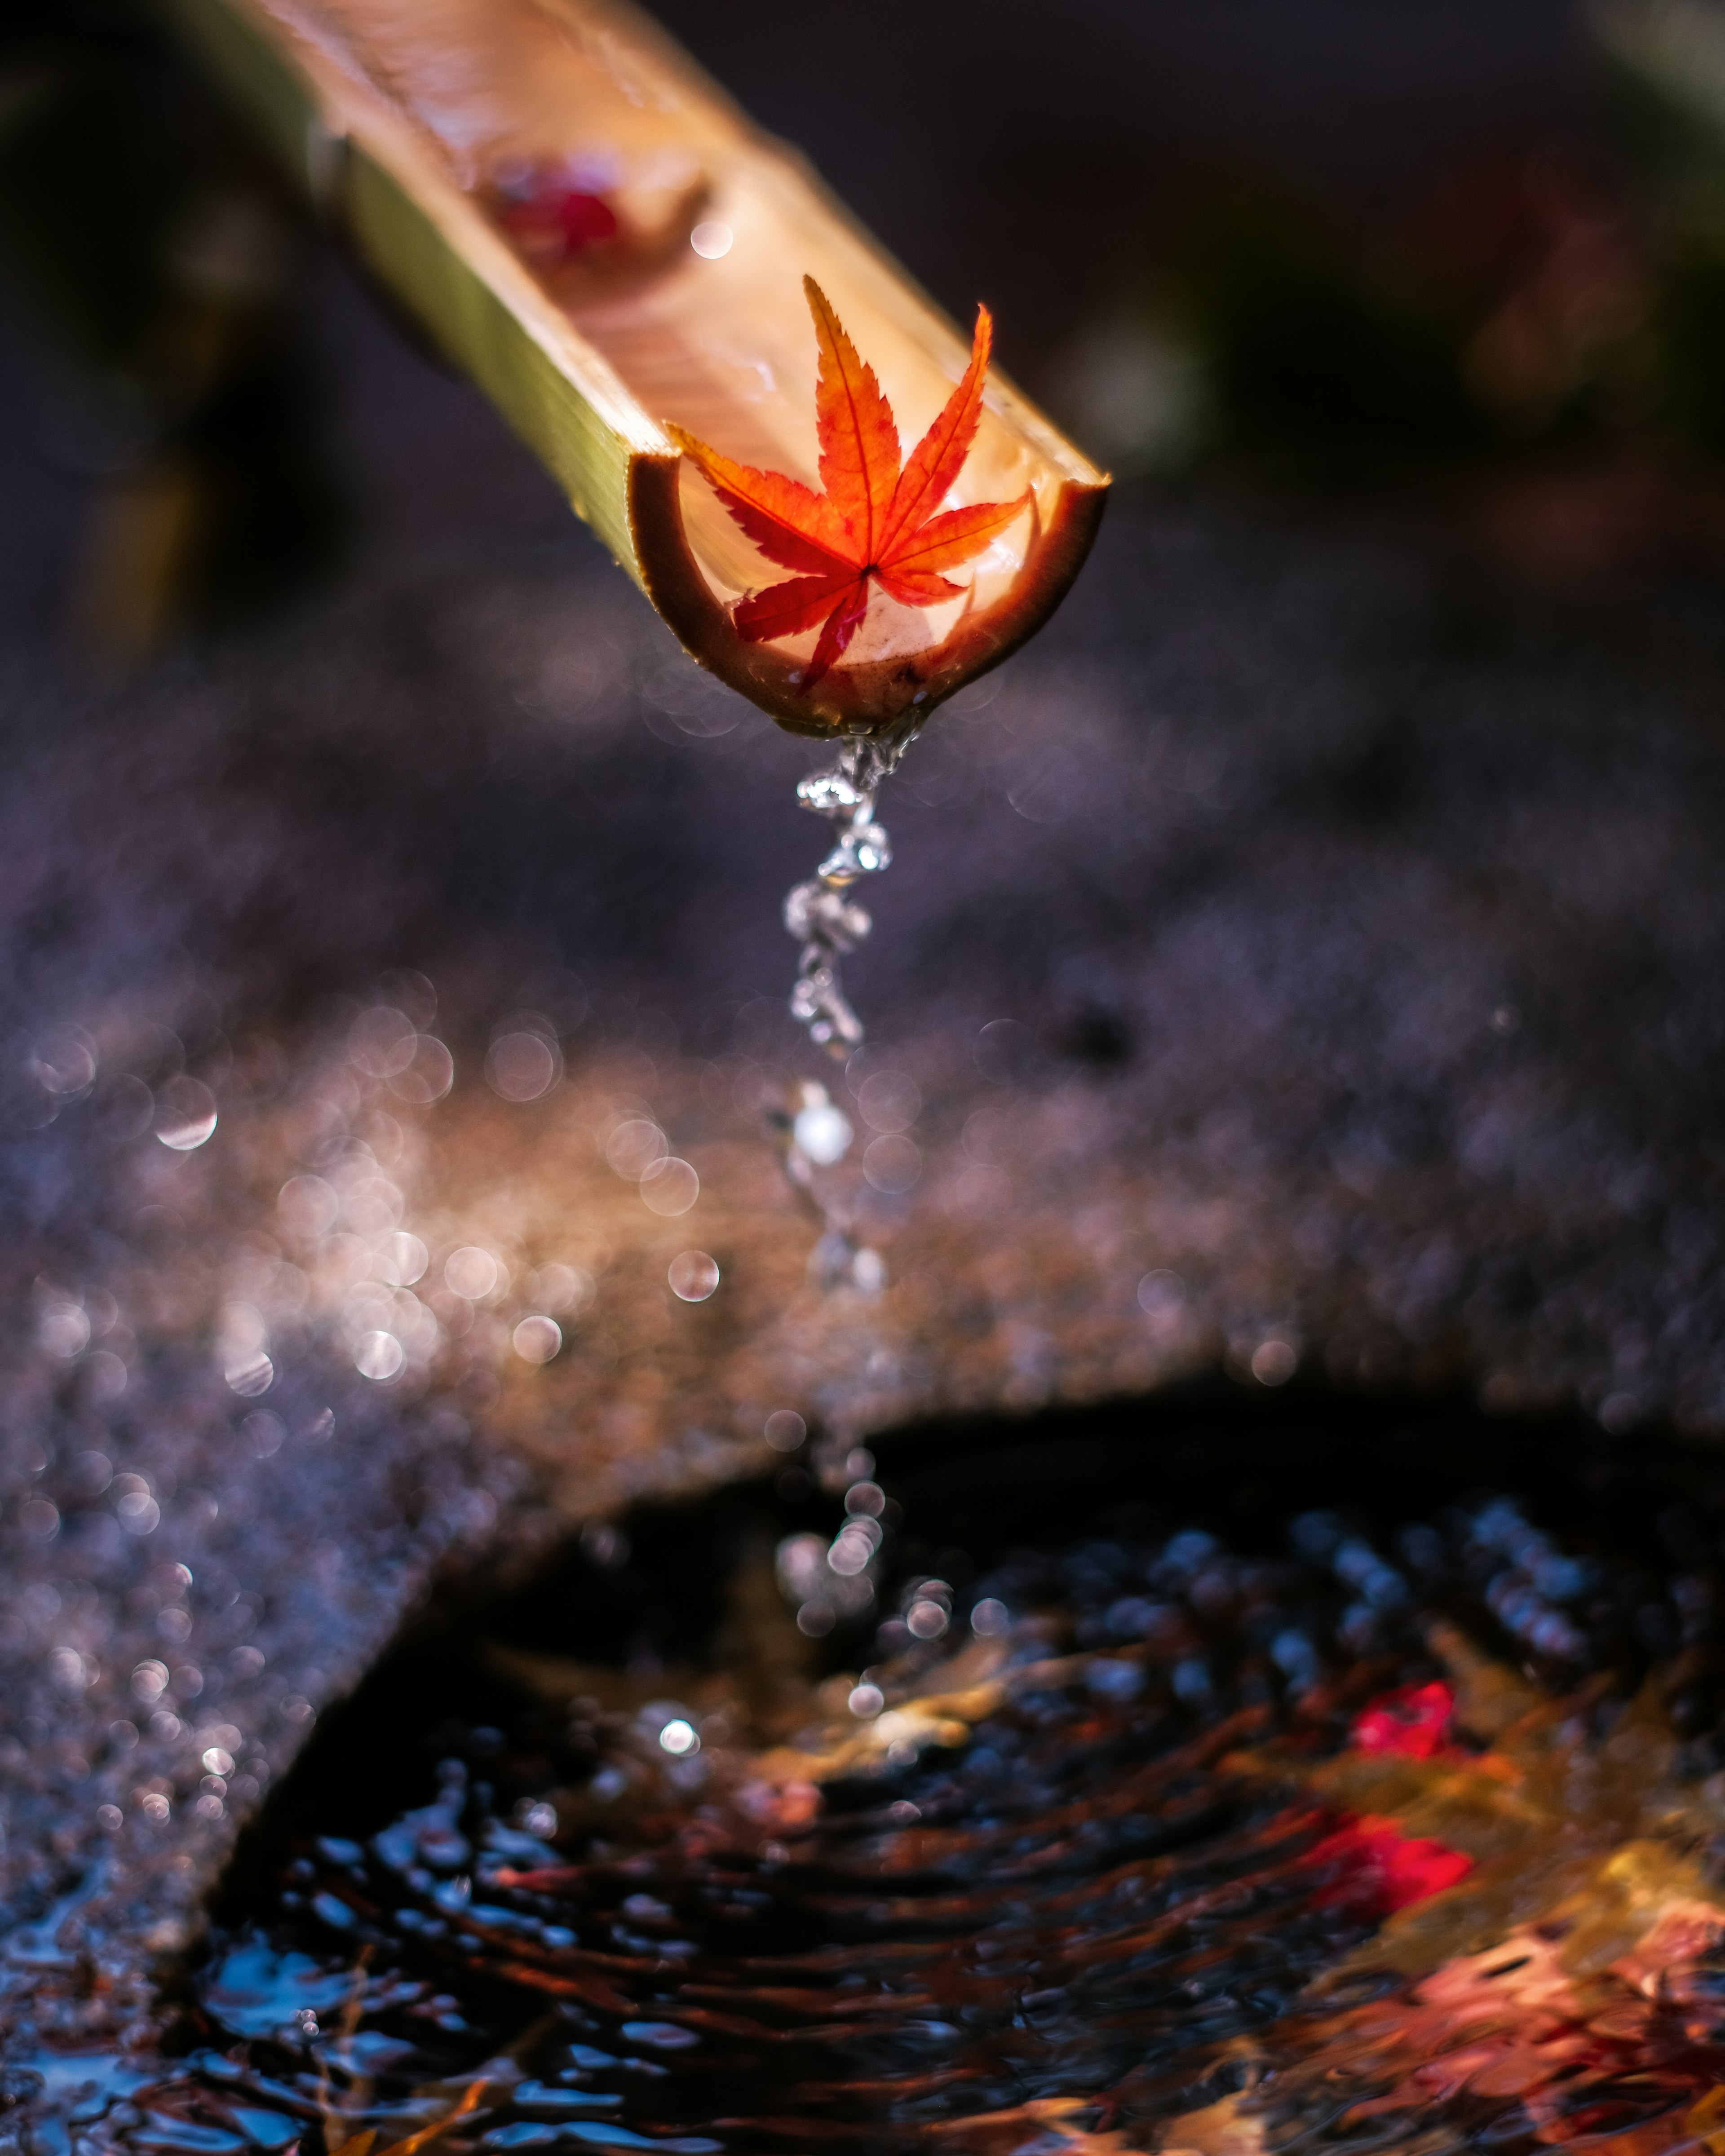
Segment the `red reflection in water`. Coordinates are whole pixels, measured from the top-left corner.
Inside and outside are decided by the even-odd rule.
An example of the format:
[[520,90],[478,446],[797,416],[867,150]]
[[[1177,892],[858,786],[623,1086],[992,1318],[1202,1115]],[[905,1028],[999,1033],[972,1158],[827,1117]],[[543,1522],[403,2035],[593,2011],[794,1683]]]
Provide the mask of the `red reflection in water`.
[[615,239],[619,228],[616,213],[602,196],[566,187],[548,187],[524,200],[510,203],[499,212],[500,223],[535,259],[555,264]]
[[1359,1715],[1352,1727],[1351,1741],[1357,1748],[1368,1753],[1389,1753],[1423,1759],[1436,1756],[1450,1741],[1455,1707],[1454,1696],[1449,1685],[1435,1681],[1423,1685],[1408,1686],[1379,1696]]
[[1312,1864],[1334,1867],[1334,1877],[1314,1897],[1317,1907],[1347,1907],[1361,1915],[1380,1917],[1416,1903],[1459,1883],[1473,1868],[1472,1859],[1435,1840],[1404,1835],[1393,1820],[1368,1815],[1353,1820],[1313,1847],[1309,1860]]

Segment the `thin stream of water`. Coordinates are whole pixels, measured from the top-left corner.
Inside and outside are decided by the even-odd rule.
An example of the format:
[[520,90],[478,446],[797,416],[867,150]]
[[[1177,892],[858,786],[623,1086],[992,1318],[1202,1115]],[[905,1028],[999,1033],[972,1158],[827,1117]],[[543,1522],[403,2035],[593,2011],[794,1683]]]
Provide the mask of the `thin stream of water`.
[[[917,730],[913,724],[886,738],[862,737],[842,742],[834,762],[804,776],[796,788],[799,805],[834,824],[834,841],[812,876],[792,888],[783,905],[785,927],[800,943],[798,972],[788,1008],[816,1045],[841,1064],[863,1047],[866,1030],[844,990],[841,963],[872,931],[872,917],[852,894],[863,876],[885,871],[892,860],[891,840],[875,815],[879,788],[896,769]],[[884,1261],[856,1233],[853,1207],[824,1185],[819,1171],[835,1166],[849,1151],[855,1131],[823,1084],[803,1081],[781,1118],[785,1173],[819,1224],[820,1235],[810,1260],[810,1276],[827,1289],[846,1286],[875,1293],[886,1281]]]

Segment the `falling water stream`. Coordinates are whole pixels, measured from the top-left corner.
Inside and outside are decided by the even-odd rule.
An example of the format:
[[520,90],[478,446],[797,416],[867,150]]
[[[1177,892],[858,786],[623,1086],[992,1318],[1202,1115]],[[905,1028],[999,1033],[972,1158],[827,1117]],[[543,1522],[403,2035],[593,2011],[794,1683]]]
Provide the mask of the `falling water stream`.
[[[833,762],[804,776],[796,788],[799,805],[834,823],[834,841],[812,876],[793,886],[784,901],[784,925],[800,946],[798,971],[788,1008],[816,1045],[842,1064],[862,1050],[866,1032],[843,987],[840,963],[871,932],[872,917],[852,895],[860,879],[891,865],[890,836],[875,816],[879,788],[896,769],[917,730],[913,724],[886,738],[860,737],[843,742]],[[820,1082],[803,1081],[780,1116],[785,1171],[793,1187],[812,1209],[822,1231],[810,1259],[810,1276],[828,1289],[846,1285],[874,1293],[885,1283],[885,1262],[855,1235],[852,1206],[824,1185],[820,1171],[835,1166],[850,1149],[854,1128]]]

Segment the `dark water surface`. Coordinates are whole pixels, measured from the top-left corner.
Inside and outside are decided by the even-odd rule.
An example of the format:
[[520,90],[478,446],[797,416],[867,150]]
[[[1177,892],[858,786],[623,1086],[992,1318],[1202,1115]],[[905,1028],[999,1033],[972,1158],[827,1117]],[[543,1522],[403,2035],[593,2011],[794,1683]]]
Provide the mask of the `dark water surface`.
[[[34,2141],[203,2153],[434,2142],[440,2149],[663,2147],[681,2156],[838,2147],[863,2150],[1355,2147],[1700,2146],[1680,2123],[1725,2071],[1707,2001],[1725,1983],[1704,1940],[1678,1999],[1595,2006],[1561,2074],[1462,2087],[1409,2109],[1392,2040],[1348,2035],[1363,2005],[1411,2013],[1404,1978],[1362,1968],[1322,1997],[1313,1988],[1407,1896],[1345,1811],[1249,1763],[1279,1737],[1296,1764],[1358,1747],[1368,1702],[1442,1677],[1428,1634],[1437,1615],[1551,1697],[1574,1694],[1574,1741],[1624,1744],[1623,1701],[1657,1667],[1671,1726],[1645,1774],[1700,1785],[1724,1763],[1717,1630],[1725,1466],[1695,1452],[1449,1412],[1199,1393],[1168,1404],[883,1440],[876,1460],[797,1455],[778,1479],[594,1532],[535,1580],[431,1613],[319,1735],[240,1850],[186,1999],[173,2063],[18,2061],[8,2086],[40,2107],[33,2073],[90,2079],[83,2100]],[[770,1578],[787,1535],[833,1532],[845,1484],[881,1493],[886,1532],[869,1618],[808,1639]],[[815,1788],[762,1752],[798,1729],[812,1757],[877,1719],[898,1715],[906,1733]],[[910,1703],[932,1691],[954,1696],[993,1660],[993,1686],[932,1738]]]

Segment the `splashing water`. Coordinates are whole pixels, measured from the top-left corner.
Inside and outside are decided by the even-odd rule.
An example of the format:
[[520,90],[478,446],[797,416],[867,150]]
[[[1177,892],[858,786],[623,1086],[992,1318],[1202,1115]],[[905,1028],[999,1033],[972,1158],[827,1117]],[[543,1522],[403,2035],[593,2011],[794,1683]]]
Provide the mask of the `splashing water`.
[[[886,870],[892,860],[891,840],[875,814],[879,788],[896,769],[917,730],[914,722],[894,737],[846,740],[832,763],[805,775],[796,788],[800,806],[834,823],[835,841],[812,877],[793,886],[783,905],[784,926],[802,946],[788,1008],[816,1045],[842,1063],[863,1045],[865,1029],[843,989],[840,961],[870,933],[872,917],[850,895],[862,876]],[[824,1288],[850,1286],[873,1294],[885,1284],[886,1270],[880,1255],[858,1239],[852,1205],[819,1173],[843,1160],[855,1134],[850,1122],[820,1083],[805,1081],[797,1086],[778,1116],[787,1178],[815,1214],[822,1230],[810,1260],[810,1276]]]
[[849,1191],[828,1173],[848,1155],[855,1136],[855,1127],[821,1082],[806,1080],[796,1082],[770,1120],[778,1136],[786,1178],[821,1229],[809,1260],[809,1278],[824,1291],[848,1286],[870,1296],[878,1293],[886,1282],[886,1265],[880,1254],[860,1239],[855,1205]]
[[891,841],[875,814],[879,787],[896,768],[914,736],[915,727],[888,740],[858,739],[845,742],[834,764],[805,775],[796,788],[800,806],[839,825],[834,844],[812,877],[793,887],[785,901],[786,930],[803,945],[789,1009],[815,1044],[841,1062],[862,1045],[865,1030],[842,990],[839,963],[871,931],[871,916],[850,896],[851,888],[863,875],[884,870],[892,862]]
[[[850,1483],[828,1569],[829,1624],[805,1621],[819,1535],[769,1539],[788,1518],[762,1490],[750,1510],[688,1513],[652,1560],[626,1552],[615,1572],[621,1652],[655,1579],[706,1570],[718,1602],[656,1632],[669,1661],[576,1661],[562,1633],[523,1655],[501,1609],[474,1635],[483,1686],[443,1644],[418,1647],[354,1709],[324,1779],[301,1776],[193,1971],[172,2058],[8,2057],[39,2150],[68,2146],[33,2120],[99,2128],[69,2146],[163,2156],[417,2154],[454,2127],[454,2156],[590,2148],[740,2156],[836,2147],[880,2156],[1121,2156],[1163,2148],[1231,2156],[1371,2148],[1530,2156],[1554,2145],[1637,2156],[1710,2151],[1725,2104],[1725,1892],[1717,1881],[1719,1684],[1693,1655],[1643,1685],[1656,1558],[1582,1521],[1576,1541],[1489,1494],[1421,1519],[1304,1511],[1266,1539],[1260,1499],[1245,1507],[1246,1549],[1169,1513],[1147,1537],[1122,1531],[1114,1455],[1065,1517],[1070,1449],[1050,1434],[1039,1497],[983,1515],[947,1468]],[[833,1594],[857,1575],[839,1552],[865,1521],[884,1521],[883,1599]],[[1671,1619],[1722,1607],[1712,1557],[1666,1582]],[[930,1578],[912,1553],[944,1536],[961,1507],[987,1538]],[[808,1643],[837,1617],[855,1661],[826,1676]],[[1523,1636],[1561,1603],[1574,1617],[1561,1654]],[[1495,1630],[1517,1644],[1501,1662],[1468,1637]]]

